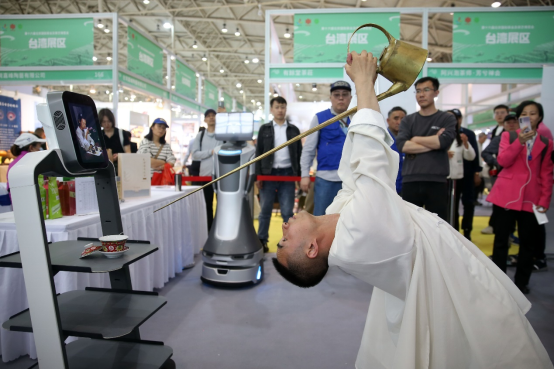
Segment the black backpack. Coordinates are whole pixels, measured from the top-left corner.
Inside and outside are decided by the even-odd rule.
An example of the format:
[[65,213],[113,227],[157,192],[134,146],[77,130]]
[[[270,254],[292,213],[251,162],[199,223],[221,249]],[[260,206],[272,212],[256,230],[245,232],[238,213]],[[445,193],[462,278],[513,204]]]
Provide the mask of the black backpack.
[[[201,161],[197,160],[193,160],[189,168],[189,175],[194,176],[199,176],[200,174],[200,167]],[[202,150],[202,143],[204,135],[206,130],[204,126],[200,128],[201,133],[200,140],[200,150]]]

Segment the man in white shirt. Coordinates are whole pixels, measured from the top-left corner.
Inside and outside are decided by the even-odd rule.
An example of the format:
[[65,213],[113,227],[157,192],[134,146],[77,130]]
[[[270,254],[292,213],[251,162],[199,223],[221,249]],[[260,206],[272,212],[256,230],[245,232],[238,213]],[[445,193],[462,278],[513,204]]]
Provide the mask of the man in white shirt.
[[81,112],[80,114],[79,112],[78,117],[79,126],[76,130],[77,139],[79,140],[80,145],[84,150],[88,152],[93,146],[94,148],[95,143],[90,134],[90,129],[87,127],[86,120]]
[[[279,181],[256,181],[260,196],[260,207],[258,235],[265,252],[269,252],[268,243],[268,232],[275,199],[277,196],[283,221],[287,222],[293,215],[293,209],[295,201],[295,182],[291,177],[300,176],[300,157],[302,150],[302,145],[300,141],[288,146],[287,150],[280,150],[256,163],[256,175],[289,177]],[[299,129],[294,125],[286,121],[287,101],[281,96],[273,98],[270,102],[270,110],[273,117],[272,121],[261,126],[259,130],[256,147],[256,157],[284,143],[300,134]]]
[[283,237],[279,242],[277,256],[273,261],[276,268],[287,280],[302,287],[315,286],[325,275],[329,266],[334,266],[374,286],[366,324],[356,363],[356,369],[384,369],[553,368],[547,353],[524,314],[530,309],[530,303],[507,276],[499,269],[475,246],[436,215],[403,200],[396,194],[395,183],[398,167],[398,155],[390,147],[392,141],[382,116],[374,90],[378,59],[365,51],[360,55],[353,51],[348,57],[347,73],[355,83],[358,97],[358,112],[353,118],[344,147],[339,172],[343,187],[323,217],[318,217],[302,212],[283,224]]

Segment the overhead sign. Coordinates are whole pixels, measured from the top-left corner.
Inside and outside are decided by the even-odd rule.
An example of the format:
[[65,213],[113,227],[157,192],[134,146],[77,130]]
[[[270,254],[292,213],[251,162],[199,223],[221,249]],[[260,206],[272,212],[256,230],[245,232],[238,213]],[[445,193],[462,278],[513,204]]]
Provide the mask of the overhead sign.
[[210,108],[215,109],[217,109],[218,103],[218,90],[216,86],[207,80],[204,80],[204,98],[203,103]]
[[223,93],[224,103],[225,108],[227,112],[231,112],[233,107],[233,102],[231,96],[226,93]]
[[0,72],[0,82],[10,82],[15,81],[19,82],[26,81],[34,82],[47,81],[61,81],[65,82],[72,81],[111,81],[113,73],[111,69],[106,69],[104,70],[53,70],[55,71],[50,70],[18,72],[17,71],[9,72]]
[[344,68],[312,68],[292,67],[287,68],[270,68],[270,78],[273,80],[285,80],[296,81],[305,79],[311,81],[315,79],[343,79],[344,75]]
[[159,84],[163,84],[163,52],[161,48],[143,36],[132,28],[128,26],[128,39],[127,46],[128,51],[127,62],[127,69],[130,71]]
[[[394,37],[399,39],[400,31],[400,13],[346,13],[320,14],[294,14],[294,63],[329,63],[346,61],[347,45],[350,37],[357,27],[367,23],[375,23],[387,30]],[[375,56],[379,56],[384,48],[389,44],[387,38],[380,30],[373,28],[364,28],[355,33],[351,41],[351,51],[360,51],[364,50],[372,52]]]
[[93,64],[93,18],[79,18],[75,19],[7,19],[0,20],[0,66],[6,67],[13,66],[31,67],[36,66],[81,66]]
[[120,71],[119,75],[120,81],[130,87],[135,87],[141,90],[146,93],[150,93],[156,96],[167,99],[171,98],[169,92],[163,89],[134,77]]
[[514,79],[515,80],[542,80],[542,68],[480,68],[476,67],[466,68],[444,68],[428,67],[428,76],[444,79],[462,80],[467,79],[471,82],[477,82],[480,80],[500,80],[498,81]]
[[175,91],[180,94],[189,98],[196,100],[197,96],[197,80],[196,73],[191,69],[182,63],[176,60],[176,72]]
[[10,97],[0,96],[0,150],[4,150],[9,151],[14,142],[21,132],[21,100],[16,100]]
[[453,17],[453,63],[551,63],[554,59],[554,12],[511,12],[455,13]]

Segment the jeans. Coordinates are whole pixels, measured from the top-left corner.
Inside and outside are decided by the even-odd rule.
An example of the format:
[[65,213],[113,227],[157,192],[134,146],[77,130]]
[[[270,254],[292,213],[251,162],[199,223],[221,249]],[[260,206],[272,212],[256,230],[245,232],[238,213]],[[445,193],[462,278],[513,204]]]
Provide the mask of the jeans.
[[426,210],[432,213],[436,213],[442,220],[447,220],[447,212],[449,200],[447,194],[447,185],[445,181],[444,183],[438,182],[421,181],[417,182],[404,182],[402,188],[402,199],[420,207],[425,207]]
[[[258,235],[259,239],[268,242],[268,232],[275,198],[277,197],[279,204],[283,222],[287,222],[289,218],[293,216],[293,210],[295,198],[295,182],[284,182],[262,181],[263,185],[259,192],[260,196],[260,204],[261,210],[258,218],[259,222]],[[277,176],[292,176],[293,174],[292,168],[273,168],[270,175]]]
[[318,216],[325,215],[325,211],[327,208],[333,201],[335,197],[342,187],[342,182],[328,181],[318,177],[317,176],[315,180],[314,193],[314,210],[313,215]]

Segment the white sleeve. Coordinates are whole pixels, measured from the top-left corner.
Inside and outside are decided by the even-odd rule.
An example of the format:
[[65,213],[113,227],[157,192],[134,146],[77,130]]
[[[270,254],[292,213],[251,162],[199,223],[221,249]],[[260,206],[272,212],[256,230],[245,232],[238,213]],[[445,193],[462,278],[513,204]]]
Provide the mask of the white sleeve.
[[83,131],[79,128],[77,128],[76,133],[78,139],[82,148],[86,150],[84,151],[88,151],[90,147],[90,143],[85,139],[83,135]]
[[462,143],[463,151],[463,158],[466,160],[471,161],[475,159],[476,154],[474,149],[470,143],[468,141],[468,146],[467,150],[463,144]]
[[410,252],[413,246],[414,232],[413,224],[403,201],[396,193],[395,184],[399,163],[398,154],[390,148],[393,140],[387,130],[387,126],[381,114],[369,109],[362,109],[355,115],[349,128],[338,172],[344,186],[327,210],[327,214],[341,212],[337,226],[335,240],[337,246],[332,249],[334,257],[359,264],[378,263]]

